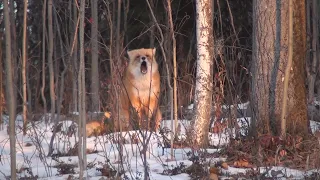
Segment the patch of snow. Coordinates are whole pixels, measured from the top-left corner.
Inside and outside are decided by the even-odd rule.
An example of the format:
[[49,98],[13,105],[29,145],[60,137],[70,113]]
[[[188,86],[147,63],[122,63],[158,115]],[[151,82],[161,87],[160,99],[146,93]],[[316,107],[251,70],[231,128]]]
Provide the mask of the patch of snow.
[[187,108],[188,110],[192,110],[194,108],[194,104],[190,104]]
[[[137,138],[141,140],[145,137],[150,137],[150,141],[147,149],[147,160],[150,172],[151,179],[162,179],[179,180],[190,179],[189,175],[184,173],[173,176],[162,175],[162,172],[167,169],[175,167],[182,163],[187,166],[192,164],[187,155],[191,150],[190,148],[182,148],[173,150],[175,161],[167,161],[171,156],[171,148],[163,148],[163,136],[158,133],[153,133],[142,131],[142,135],[139,131],[128,131],[130,132],[116,133],[100,136],[87,138],[87,149],[94,150],[97,152],[92,154],[87,154],[87,162],[95,164],[93,168],[86,170],[90,179],[96,180],[100,179],[103,175],[95,169],[108,162],[115,170],[120,169],[119,161],[121,157],[124,162],[123,167],[125,171],[125,175],[131,179],[138,179],[143,177],[144,173],[142,158],[140,152],[143,148],[142,143],[135,144],[132,137],[135,133]],[[21,129],[23,123],[21,119],[16,121],[17,126],[16,131],[17,165],[17,169],[26,168],[30,168],[33,174],[38,176],[39,178],[48,180],[52,179],[67,179],[70,174],[62,175],[56,175],[59,173],[57,166],[61,162],[78,166],[78,158],[76,155],[53,157],[47,157],[50,141],[53,131],[53,123],[45,124],[43,115],[40,121],[34,122],[32,126],[28,125],[28,131],[26,136],[23,136]],[[69,149],[74,147],[78,138],[68,136],[69,127],[75,122],[67,120],[62,122],[61,130],[58,132],[54,142],[55,153],[67,153]],[[0,179],[5,179],[5,176],[10,176],[10,150],[9,137],[7,133],[7,129],[0,129],[0,152],[1,156],[0,167]],[[231,137],[235,136],[235,129],[228,127],[221,134],[209,133],[209,138],[210,144],[219,147],[228,144]],[[277,171],[281,170],[286,177],[304,177],[305,172],[282,167],[272,167],[269,169],[265,168],[260,168],[261,173],[268,171],[268,177],[272,177],[271,170]],[[178,120],[181,128],[178,138],[186,140],[188,131],[191,127],[191,120]],[[237,121],[241,135],[246,135],[251,119],[249,118],[238,118]],[[246,173],[247,169],[229,167],[229,170],[224,170],[223,174],[229,174]],[[310,121],[310,125],[313,132],[320,129],[320,122]],[[165,128],[169,131],[171,130],[171,120],[163,120],[161,126]],[[122,147],[113,141],[122,135],[123,141]],[[4,122],[3,128],[8,126],[8,116],[3,116]],[[224,158],[213,158],[206,160],[212,162],[217,161]],[[27,170],[22,173],[19,173],[19,177],[28,176]],[[221,149],[206,149],[211,153],[219,151]],[[74,177],[78,177],[79,167],[74,168],[76,173]],[[238,106],[243,109],[249,105],[245,103]],[[120,146],[123,150],[123,153],[119,153]],[[166,137],[170,139],[170,132]],[[50,118],[50,113],[45,115]],[[311,175],[311,170],[306,173]],[[17,119],[22,117],[18,115]]]
[[71,112],[71,114],[78,115],[79,115],[79,112]]
[[[242,103],[236,105],[237,109],[239,109],[243,110],[248,109],[249,103],[250,105],[249,100],[248,102]],[[222,105],[222,108],[225,109],[234,108],[234,105]]]
[[320,122],[312,121],[310,119],[310,126],[312,133],[315,133],[316,131],[320,131]]

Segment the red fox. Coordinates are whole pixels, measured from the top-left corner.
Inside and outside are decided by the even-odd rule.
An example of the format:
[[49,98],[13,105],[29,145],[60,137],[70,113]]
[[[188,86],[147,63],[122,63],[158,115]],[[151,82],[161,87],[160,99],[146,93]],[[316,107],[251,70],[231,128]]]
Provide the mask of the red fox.
[[[160,91],[160,75],[158,69],[158,65],[155,58],[156,49],[146,49],[142,48],[128,51],[129,62],[124,75],[123,79],[123,84],[121,93],[120,98],[120,117],[121,125],[123,130],[130,130],[134,128],[133,126],[138,125],[141,127],[141,125],[146,126],[142,122],[143,118],[146,117],[148,118],[147,123],[148,121],[147,128],[149,129],[157,131],[160,125],[161,119],[162,117],[161,112],[158,106]],[[137,112],[137,116],[138,120],[132,118],[132,110]],[[118,124],[116,121],[115,124],[116,130],[119,130]]]
[[102,135],[103,133],[107,131],[108,125],[104,123],[105,118],[109,119],[111,115],[110,114],[109,112],[105,112],[104,115],[104,117],[99,120],[93,120],[86,123],[86,133],[87,137],[94,136],[92,135],[97,136]]

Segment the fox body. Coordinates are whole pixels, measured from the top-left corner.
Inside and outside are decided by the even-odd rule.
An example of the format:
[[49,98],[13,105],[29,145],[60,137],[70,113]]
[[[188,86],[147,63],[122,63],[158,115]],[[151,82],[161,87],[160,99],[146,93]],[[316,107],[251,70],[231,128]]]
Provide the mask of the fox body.
[[[135,125],[143,126],[147,125],[147,128],[151,128],[156,131],[159,127],[162,116],[158,105],[160,90],[160,75],[158,69],[158,65],[155,58],[156,49],[136,49],[134,50],[128,51],[129,62],[124,74],[123,79],[123,87],[121,92],[120,101],[120,122],[123,130],[129,130],[133,129]],[[115,123],[115,127],[119,130],[118,123]],[[146,120],[146,123],[143,122]]]
[[105,119],[109,119],[111,116],[109,112],[105,112],[103,117],[100,119],[96,120],[92,120],[86,123],[86,133],[87,137],[96,136],[102,135],[104,133],[108,130],[108,126],[111,124],[106,124]]

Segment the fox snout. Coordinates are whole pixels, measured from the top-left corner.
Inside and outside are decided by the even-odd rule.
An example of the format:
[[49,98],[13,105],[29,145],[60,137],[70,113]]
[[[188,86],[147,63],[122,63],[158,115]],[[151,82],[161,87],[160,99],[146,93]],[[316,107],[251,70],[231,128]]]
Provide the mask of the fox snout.
[[141,64],[140,69],[142,74],[146,74],[148,69],[147,64],[146,60],[145,62],[145,57],[140,58],[143,60]]

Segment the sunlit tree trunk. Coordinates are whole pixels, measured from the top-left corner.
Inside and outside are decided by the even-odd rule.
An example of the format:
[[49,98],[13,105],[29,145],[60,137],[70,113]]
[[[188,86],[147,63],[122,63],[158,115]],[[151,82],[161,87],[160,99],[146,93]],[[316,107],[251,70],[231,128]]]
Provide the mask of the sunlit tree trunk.
[[212,72],[214,52],[213,22],[212,19],[213,15],[212,8],[212,0],[203,0],[199,1],[196,1],[196,25],[197,47],[197,65],[196,76],[195,99],[194,103],[195,105],[193,121],[194,125],[193,137],[197,146],[206,146],[208,141],[208,136],[210,117],[210,111],[212,103]]
[[25,0],[24,3],[24,15],[23,20],[24,18],[23,27],[23,31],[22,56],[22,81],[23,89],[22,87],[23,97],[23,122],[24,120],[23,131],[24,135],[26,134],[27,116],[27,80],[26,75],[27,49],[26,44],[27,46],[27,12],[28,0]]
[[11,179],[15,180],[17,179],[16,174],[16,140],[15,131],[16,103],[13,87],[14,86],[13,81],[12,57],[11,56],[11,37],[10,20],[9,13],[8,0],[4,0],[4,11],[5,29],[6,61],[5,60],[6,76],[6,87],[7,101],[9,112],[9,128],[10,146],[10,150],[11,172]]
[[293,57],[293,0],[289,0],[289,8],[288,12],[289,16],[288,24],[288,57],[285,69],[285,72],[283,80],[283,94],[281,110],[281,133],[282,138],[285,138],[286,136],[286,127],[287,123],[286,122],[287,108],[288,100],[287,102],[288,96],[288,91],[289,79],[291,72]]
[[99,76],[98,59],[99,55],[98,42],[98,1],[96,0],[91,0],[91,11],[92,15],[91,32],[91,82],[91,108],[92,112],[99,112],[100,108],[99,87]]
[[[253,129],[257,128],[260,133],[269,133],[279,135],[280,131],[280,125],[284,85],[283,81],[288,58],[288,10],[289,6],[287,1],[273,0],[254,0],[253,11],[253,49],[252,84],[252,103],[254,107],[253,112]],[[307,110],[306,105],[305,72],[306,44],[306,30],[305,7],[305,1],[293,0],[293,10],[294,14],[293,21],[293,63],[290,72],[288,89],[287,108],[287,112],[285,116],[287,123],[287,132],[292,133],[303,134],[307,133]]]

